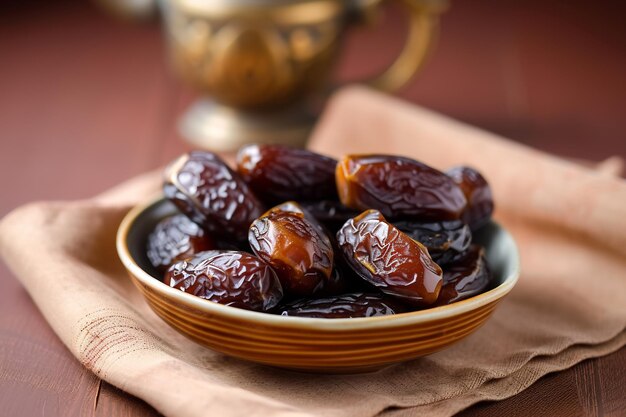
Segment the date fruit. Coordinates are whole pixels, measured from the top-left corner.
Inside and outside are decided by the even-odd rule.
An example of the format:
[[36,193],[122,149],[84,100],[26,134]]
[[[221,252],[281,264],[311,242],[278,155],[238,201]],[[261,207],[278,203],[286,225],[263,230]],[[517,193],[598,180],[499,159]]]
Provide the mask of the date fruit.
[[462,253],[468,249],[472,240],[472,235],[469,226],[459,220],[427,223],[419,222],[408,220],[401,220],[392,223],[399,229],[413,239],[423,244],[427,249],[433,260],[441,266],[452,261]]
[[388,222],[378,210],[368,210],[348,222],[337,232],[337,241],[346,259],[360,276],[383,292],[416,306],[426,306],[436,302],[442,283],[442,270],[431,258],[426,248],[420,243],[412,239]]
[[331,277],[333,267],[334,255],[331,242],[321,226],[312,218],[305,213],[297,203],[291,202],[286,202],[271,209],[254,221],[250,227],[248,236],[250,245],[254,253],[260,258],[272,266],[276,272],[286,294],[294,296],[307,296],[320,291]]
[[188,259],[175,263],[167,272],[164,281],[166,285],[211,301],[226,305],[249,310],[260,311],[266,311],[276,306],[282,298],[283,294],[282,287],[275,273],[269,265],[252,255],[244,252],[230,251],[208,251],[199,253]]
[[304,209],[331,231],[336,232],[348,220],[354,217],[360,213],[359,211],[352,209],[346,207],[337,200],[322,200],[318,201],[303,201],[299,202],[302,208]]
[[199,252],[217,248],[216,244],[203,229],[184,215],[180,214],[163,219],[159,222],[152,233],[148,236],[147,249],[147,256],[153,266],[163,272],[175,262],[188,258]]
[[336,199],[337,195],[335,183],[335,169],[337,161],[333,159],[307,150],[277,145],[249,145],[240,149],[237,155],[237,168],[239,173],[252,189],[259,196],[268,204],[275,204],[289,200],[305,200]]
[[344,318],[371,317],[403,313],[407,311],[405,307],[395,300],[380,294],[352,293],[332,297],[317,299],[300,300],[287,305],[281,309],[281,315],[286,316],[321,318]]
[[192,220],[201,225],[213,235],[218,235],[228,240],[238,241],[245,240],[248,228],[252,221],[263,212],[262,205],[246,184],[217,156],[211,152],[195,151],[180,157],[168,166],[165,173],[164,194],[185,214]]
[[467,206],[462,215],[462,219],[468,224],[472,230],[476,230],[488,222],[494,210],[494,206],[491,189],[488,183],[480,173],[474,169],[469,167],[459,166],[450,169],[446,172],[462,190],[467,200]]
[[149,262],[164,275],[164,284],[205,299],[239,308],[298,317],[343,318],[387,315],[453,303],[478,294],[491,287],[491,276],[482,247],[472,243],[472,233],[490,220],[494,206],[490,187],[480,173],[469,167],[455,167],[444,173],[414,159],[390,155],[347,155],[339,161],[310,151],[279,145],[248,145],[237,153],[237,169],[233,171],[215,154],[202,151],[189,152],[174,161],[166,168],[163,189],[165,195],[181,212],[159,222],[148,237],[146,248]]
[[490,283],[491,279],[491,275],[484,257],[484,252],[483,248],[477,245],[472,245],[463,259],[457,263],[444,267],[443,284],[436,305],[447,305],[473,296],[481,293],[486,290]]
[[338,163],[336,173],[336,183],[341,202],[348,207],[362,210],[371,209],[379,210],[383,215],[391,219],[406,218],[425,221],[458,220],[466,206],[466,199],[461,189],[451,178],[441,172],[422,163],[408,158],[388,155],[347,155]]

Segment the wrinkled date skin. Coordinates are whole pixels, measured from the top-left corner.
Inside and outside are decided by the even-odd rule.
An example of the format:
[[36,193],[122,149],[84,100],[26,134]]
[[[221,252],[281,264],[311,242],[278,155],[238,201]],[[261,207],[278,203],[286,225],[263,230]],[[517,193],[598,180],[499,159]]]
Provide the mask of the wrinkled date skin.
[[447,305],[479,294],[486,290],[491,281],[491,275],[484,257],[484,249],[477,245],[472,245],[462,260],[457,263],[444,267],[444,282],[438,299],[436,305]]
[[434,303],[437,299],[442,283],[442,270],[431,258],[426,247],[415,241],[386,221],[382,214],[375,210],[368,210],[348,222],[337,232],[337,241],[345,257],[358,274],[381,291],[385,293],[399,298],[403,301],[418,306],[426,306]]
[[462,219],[470,226],[472,230],[477,230],[488,222],[492,215],[494,208],[494,204],[491,190],[489,185],[482,175],[474,169],[469,167],[460,166],[452,168],[446,172],[462,190],[467,200],[467,206],[462,215]]
[[441,172],[422,163],[408,158],[386,155],[348,155],[338,163],[336,173],[336,182],[341,202],[348,207],[362,210],[371,209],[379,210],[383,215],[391,219],[406,218],[425,221],[458,220],[466,206],[466,199],[461,189],[451,178]]
[[237,155],[237,168],[239,173],[257,195],[268,204],[275,204],[289,200],[304,200],[337,199],[337,195],[335,183],[335,169],[337,161],[331,158],[302,149],[276,145],[249,145],[240,149]]
[[180,214],[166,218],[159,222],[152,233],[148,236],[147,251],[147,255],[152,265],[160,271],[163,272],[175,262],[188,258],[199,252],[215,249],[217,245],[203,229],[184,215]]
[[205,299],[222,304],[239,308],[257,311],[266,311],[276,306],[282,298],[283,293],[281,285],[275,273],[269,265],[252,255],[244,252],[230,251],[205,251],[197,254],[189,259],[175,263],[167,272],[164,281],[169,286]]
[[359,214],[361,212],[346,207],[337,200],[322,200],[318,201],[304,201],[299,203],[305,210],[331,231],[335,232],[345,224],[345,222]]
[[446,264],[454,260],[469,248],[472,240],[472,235],[469,226],[459,220],[439,222],[426,223],[407,220],[392,222],[399,229],[413,239],[423,244],[427,249],[433,260],[440,265]]
[[388,315],[403,313],[407,311],[405,307],[395,300],[383,295],[375,294],[354,293],[331,297],[318,299],[302,300],[289,304],[282,308],[280,314],[284,316],[306,317],[319,318],[347,318],[368,317]]
[[180,157],[167,167],[165,174],[164,193],[180,210],[194,221],[202,226],[213,235],[218,235],[227,240],[241,241],[246,239],[248,227],[263,211],[262,205],[246,184],[217,156],[209,152],[195,151]]
[[334,255],[331,242],[321,226],[306,214],[297,203],[287,202],[273,208],[254,221],[250,228],[248,237],[251,248],[258,257],[270,264],[276,272],[287,295],[296,296],[308,296],[320,291],[331,277],[333,267]]

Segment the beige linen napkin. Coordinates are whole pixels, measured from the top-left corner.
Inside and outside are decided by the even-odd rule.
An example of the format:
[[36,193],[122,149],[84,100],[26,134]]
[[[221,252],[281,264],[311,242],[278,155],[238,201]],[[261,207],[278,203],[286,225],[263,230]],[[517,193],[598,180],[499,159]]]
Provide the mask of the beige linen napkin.
[[385,411],[394,414],[449,415],[481,400],[499,400],[516,394],[547,373],[564,369],[582,360],[607,354],[626,344],[626,182],[595,171],[541,153],[399,101],[359,89],[347,89],[334,99],[313,137],[312,148],[337,156],[347,152],[382,152],[409,155],[441,168],[460,163],[470,164],[481,170],[493,185],[499,221],[512,231],[520,246],[523,272],[518,285],[499,307],[487,324],[467,339],[442,352],[366,375],[310,375],[284,371],[236,360],[197,346],[175,332],[153,314],[130,282],[115,254],[114,239],[117,227],[126,210],[159,191],[159,173],[147,174],[87,201],[31,204],[9,214],[0,224],[0,250],[5,261],[21,281],[57,334],[83,364],[105,380],[147,401],[166,416],[373,416]]

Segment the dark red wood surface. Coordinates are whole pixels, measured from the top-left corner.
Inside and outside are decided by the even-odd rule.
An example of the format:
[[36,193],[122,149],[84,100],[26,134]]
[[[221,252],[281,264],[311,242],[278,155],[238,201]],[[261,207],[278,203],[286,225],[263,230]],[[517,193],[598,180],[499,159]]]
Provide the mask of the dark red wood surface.
[[[51,2],[9,1],[0,6],[0,217],[28,200],[85,198],[141,172],[158,167],[186,148],[176,135],[176,118],[194,97],[167,70],[158,25],[114,21],[89,3],[75,1]],[[478,0],[470,2],[456,1],[445,17],[437,49],[418,78],[399,94],[406,99],[542,149],[569,157],[599,160],[615,154],[626,157],[626,45],[625,6],[621,2],[553,1],[504,2],[496,0]],[[0,416],[156,416],[153,408],[99,380],[83,368],[62,345],[14,277],[0,263]],[[501,402],[474,406],[462,414],[466,416],[511,415],[626,416],[626,348],[606,357],[587,361],[565,371],[547,376],[517,396]],[[400,11],[391,9],[377,29],[359,30],[350,35],[338,74],[339,79],[360,78],[382,67],[399,50],[404,28]]]

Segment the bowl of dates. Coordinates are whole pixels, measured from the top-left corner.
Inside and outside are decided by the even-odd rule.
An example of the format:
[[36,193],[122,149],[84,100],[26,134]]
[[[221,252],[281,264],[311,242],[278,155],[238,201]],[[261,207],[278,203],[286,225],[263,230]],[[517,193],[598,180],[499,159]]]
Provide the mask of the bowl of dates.
[[173,328],[201,345],[228,355],[267,365],[314,372],[343,373],[370,371],[439,351],[469,335],[487,320],[500,300],[513,289],[519,274],[518,248],[509,233],[491,219],[494,203],[489,183],[475,168],[460,166],[441,171],[413,159],[392,155],[347,155],[338,160],[306,150],[274,145],[249,145],[240,150],[233,168],[212,152],[194,151],[179,157],[164,170],[162,197],[133,208],[120,224],[116,246],[124,266],[154,312]]

